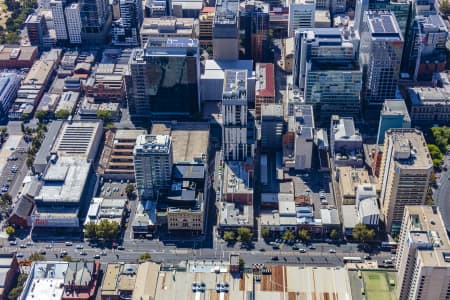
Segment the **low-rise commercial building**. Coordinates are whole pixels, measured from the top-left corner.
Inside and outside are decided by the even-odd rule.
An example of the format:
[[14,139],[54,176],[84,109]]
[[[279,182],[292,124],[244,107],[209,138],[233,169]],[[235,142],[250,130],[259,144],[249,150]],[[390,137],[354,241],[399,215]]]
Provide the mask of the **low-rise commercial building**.
[[274,65],[270,63],[257,63],[255,69],[256,76],[255,97],[255,115],[258,120],[261,116],[261,106],[264,104],[275,104],[275,90]]
[[165,16],[158,18],[144,18],[140,31],[140,35],[141,47],[145,47],[146,44],[149,38],[156,37],[171,37],[175,38],[177,37],[196,38],[198,34],[197,31],[197,21],[193,18],[179,18],[171,16]]
[[253,206],[251,205],[221,202],[219,210],[218,230],[221,234],[226,231],[230,231],[237,232],[238,229],[242,227],[248,228],[253,231],[254,227],[254,223]]
[[[134,289],[136,285],[137,274],[139,265],[137,264],[110,263],[106,266],[106,270],[104,272],[102,284],[101,288],[99,290],[100,295],[100,299],[104,300],[108,300],[131,299]],[[143,283],[138,281],[138,285],[146,285]]]
[[337,167],[336,170],[341,198],[340,200],[343,205],[354,205],[356,200],[356,193],[358,185],[366,184],[370,183],[370,179],[367,170],[363,169],[364,168],[358,169],[346,166],[344,167]]
[[106,101],[109,102],[117,102],[121,103],[125,98],[125,83],[123,74],[123,70],[122,66],[115,64],[99,64],[95,69],[94,74],[86,80],[84,86],[84,90],[87,97],[92,97],[95,101],[100,102]]
[[223,200],[226,202],[242,204],[247,205],[253,205],[253,180],[254,172],[253,165],[251,161],[241,162],[243,161],[229,161],[224,163],[223,170],[223,184],[222,182]]
[[357,129],[355,128],[353,118],[349,117],[341,117],[334,115],[331,120],[330,136],[331,154],[333,158],[335,166],[348,166],[360,168],[363,167],[364,163],[363,144],[362,137]]
[[76,262],[64,262],[42,261],[35,261],[32,266],[28,277],[25,283],[21,294],[18,299],[20,300],[37,299],[47,299],[76,300],[74,299],[86,300],[91,299],[94,295],[96,291],[99,275],[100,265],[99,261],[91,262],[80,261]]
[[440,124],[450,124],[450,103],[448,100],[450,96],[450,81],[447,73],[439,73],[437,80],[438,85],[435,87],[413,87],[408,89],[408,95],[411,106],[410,112],[411,114],[411,120],[413,124],[421,125]]
[[0,68],[31,68],[37,58],[38,54],[38,48],[35,46],[14,46],[2,45],[0,48]]
[[303,104],[290,102],[288,105],[288,122],[287,131],[284,135],[282,140],[283,154],[283,164],[286,171],[290,169],[299,170],[307,170],[311,168],[313,151],[314,137],[314,122],[313,109],[311,105],[305,105]]

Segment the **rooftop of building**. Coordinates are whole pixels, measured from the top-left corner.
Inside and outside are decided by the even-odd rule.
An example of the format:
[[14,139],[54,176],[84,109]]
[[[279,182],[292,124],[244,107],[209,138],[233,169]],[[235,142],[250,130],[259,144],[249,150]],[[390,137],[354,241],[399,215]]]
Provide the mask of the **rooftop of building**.
[[332,121],[332,126],[334,138],[334,141],[361,141],[362,144],[362,138],[359,132],[355,127],[353,117],[343,117],[333,116]]
[[[397,281],[396,272],[391,271],[375,270],[352,270],[348,272],[351,284],[352,292],[352,299],[357,300],[372,299],[376,300],[383,299],[396,299],[397,297],[396,291],[397,285]],[[364,289],[365,295],[361,295],[361,289]]]
[[108,296],[119,295],[119,291],[133,291],[136,282],[138,266],[137,264],[110,263],[107,266],[103,276],[103,280],[101,288],[101,296]]
[[28,73],[24,79],[22,83],[24,85],[45,85],[51,73],[54,69],[56,64],[56,62],[52,60],[37,60],[33,65]]
[[431,170],[433,165],[429,151],[423,134],[420,130],[414,129],[389,129],[386,133],[385,143],[393,142],[393,149],[392,154],[396,162],[396,166],[403,169],[422,169]]
[[190,163],[204,161],[208,153],[209,137],[209,124],[204,122],[170,122],[166,123],[153,123],[151,133],[154,134],[165,134],[171,136],[173,145],[173,161],[175,164],[185,162]]
[[377,198],[375,197],[371,197],[373,198],[367,198],[362,201],[360,201],[358,209],[360,218],[362,219],[363,218],[372,216],[376,215],[380,215],[380,211],[378,205]]
[[201,77],[204,79],[219,79],[223,80],[224,76],[225,70],[247,70],[247,77],[248,79],[253,77],[253,60],[221,60],[219,61],[210,59],[205,61],[205,70]]
[[76,157],[61,157],[57,159],[56,163],[51,163],[43,178],[44,182],[36,199],[37,201],[55,203],[55,202],[74,203],[79,203],[87,181],[91,166],[89,162],[80,159]]
[[404,100],[385,100],[381,112],[382,117],[383,116],[398,115],[403,115],[405,119],[409,119],[410,120],[409,114]]
[[[72,121],[70,122],[64,122],[54,145],[52,152],[57,152],[59,156],[65,156],[76,157],[84,159],[93,159],[92,153],[97,151],[96,147],[98,147],[99,137],[103,128],[103,123],[100,121]],[[65,93],[63,97],[60,102],[63,101]]]
[[196,22],[194,18],[179,18],[172,16],[164,16],[157,18],[144,18],[141,28],[140,33],[141,35],[156,34],[160,34],[177,33],[181,34],[184,32],[188,35],[192,35],[193,30]]
[[222,202],[219,215],[220,215],[219,220],[219,226],[249,226],[253,227],[253,206],[249,205],[241,205],[239,204]]
[[1,45],[0,48],[0,61],[8,60],[12,59],[23,60],[31,60],[37,53],[37,47],[33,46],[28,46],[6,45]]
[[253,187],[250,182],[249,173],[245,168],[245,162],[237,161],[229,161],[224,163],[224,184],[223,182],[224,188],[224,192],[232,194],[233,193],[246,193],[253,194]]
[[236,24],[238,23],[238,19],[239,1],[235,0],[217,0],[215,6],[215,15],[214,24],[227,25]]
[[416,21],[419,21],[421,25],[423,30],[426,32],[434,32],[438,31],[443,32],[448,32],[447,26],[441,16],[437,14],[431,14],[427,16],[420,15],[416,16]]
[[275,86],[274,69],[274,65],[270,63],[257,63],[255,67],[256,76],[257,78],[255,87],[256,93],[256,97],[275,97]]
[[145,130],[133,129],[117,129],[114,135],[114,140],[116,140],[119,142],[123,140],[128,140],[133,142],[134,143],[135,143],[138,136],[140,135],[144,135],[146,132]]
[[282,105],[278,104],[263,104],[261,107],[261,114],[262,118],[267,118],[274,117],[278,119],[283,117],[283,109]]
[[410,217],[409,228],[405,229],[409,231],[409,239],[418,246],[419,251],[418,252],[424,266],[442,267],[450,268],[450,244],[445,225],[439,210],[436,206],[423,206],[405,206],[405,215]]
[[137,272],[136,282],[141,283],[146,283],[144,284],[136,284],[132,296],[132,300],[149,299],[155,299],[154,296],[156,292],[157,283],[159,276],[160,265],[156,263],[152,262],[144,262],[139,265]]
[[337,172],[339,175],[339,182],[340,192],[343,197],[350,197],[354,198],[356,195],[356,190],[359,185],[366,183],[370,183],[369,175],[367,170],[363,168],[357,169],[350,167],[344,166],[346,167],[337,167]]
[[224,82],[223,89],[223,94],[222,99],[225,104],[229,100],[242,100],[247,101],[247,70],[225,70]]
[[447,105],[450,103],[446,100],[450,98],[450,80],[447,72],[444,72],[437,74],[436,73],[437,85],[430,87],[412,87],[408,89],[408,95],[412,105]]
[[157,154],[155,155],[164,154],[169,155],[171,151],[172,145],[172,138],[168,135],[161,135],[139,135],[136,140],[136,144],[134,148],[135,154],[141,153],[142,154]]
[[385,39],[403,41],[403,37],[395,16],[393,12],[385,11],[368,11],[364,13],[367,15],[369,32],[370,32],[373,39]]

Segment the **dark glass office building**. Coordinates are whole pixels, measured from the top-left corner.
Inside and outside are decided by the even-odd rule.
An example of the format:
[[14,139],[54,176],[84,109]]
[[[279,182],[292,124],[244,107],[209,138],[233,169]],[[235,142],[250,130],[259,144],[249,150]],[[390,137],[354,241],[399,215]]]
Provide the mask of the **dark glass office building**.
[[200,65],[199,44],[197,39],[183,38],[154,38],[149,40],[145,48],[141,49],[135,49],[130,57],[128,73],[126,77],[127,94],[130,113],[132,117],[159,119],[183,118],[188,119],[196,118],[200,110],[200,97],[199,93],[200,73]]

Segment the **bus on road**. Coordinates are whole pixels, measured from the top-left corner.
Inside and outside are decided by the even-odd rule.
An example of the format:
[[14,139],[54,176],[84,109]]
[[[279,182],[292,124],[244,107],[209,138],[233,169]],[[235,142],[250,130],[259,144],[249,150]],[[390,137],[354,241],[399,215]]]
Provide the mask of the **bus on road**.
[[343,257],[343,262],[346,263],[362,263],[363,261],[364,260],[360,257]]

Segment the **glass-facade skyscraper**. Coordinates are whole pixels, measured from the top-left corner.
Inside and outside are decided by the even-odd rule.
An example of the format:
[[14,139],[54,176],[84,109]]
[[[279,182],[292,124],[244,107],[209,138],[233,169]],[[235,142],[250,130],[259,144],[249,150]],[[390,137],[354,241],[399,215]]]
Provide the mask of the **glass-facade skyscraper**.
[[200,111],[199,85],[200,81],[200,65],[199,44],[197,39],[185,38],[150,38],[147,43],[146,48],[133,50],[129,63],[129,69],[126,78],[126,86],[130,113],[132,117],[145,118],[170,119],[175,116],[188,119],[195,118]]

